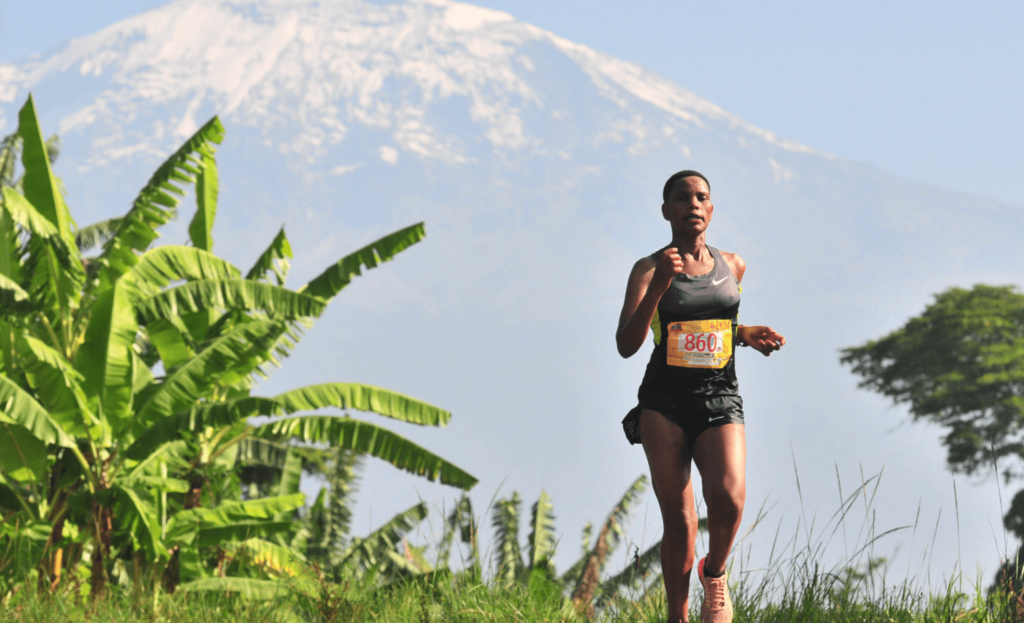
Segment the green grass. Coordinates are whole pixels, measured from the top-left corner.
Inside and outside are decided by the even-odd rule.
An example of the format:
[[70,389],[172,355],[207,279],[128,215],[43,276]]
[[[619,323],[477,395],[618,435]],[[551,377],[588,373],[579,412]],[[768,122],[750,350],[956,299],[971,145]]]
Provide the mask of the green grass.
[[[152,596],[141,597],[126,589],[113,588],[106,599],[96,604],[66,592],[42,595],[24,586],[0,607],[0,620],[11,623],[140,622],[206,623],[212,621],[263,622],[280,621],[426,623],[528,622],[533,623],[586,621],[636,623],[663,623],[666,603],[657,577],[652,579],[653,589],[635,599],[618,598],[600,607],[592,619],[576,611],[570,601],[548,591],[531,592],[522,585],[503,586],[481,581],[466,574],[456,576],[440,573],[379,587],[324,584],[319,595],[312,598],[294,594],[289,598],[259,603],[221,594],[189,594],[161,595],[155,606]],[[812,574],[802,576],[770,599],[763,586],[748,588],[738,584],[734,592],[736,623],[930,623],[934,622],[997,623],[1024,621],[1024,604],[1019,595],[1003,593],[986,594],[978,589],[970,594],[957,593],[951,586],[944,594],[930,595],[907,586],[890,589],[875,598],[829,574]],[[695,610],[701,596],[693,595]]]
[[152,598],[141,600],[127,590],[113,589],[104,600],[93,604],[88,597],[83,598],[64,593],[41,595],[34,590],[22,586],[22,591],[10,598],[6,604],[0,607],[0,619],[6,623],[134,623],[138,622],[209,623],[216,621],[251,623],[279,620],[276,613],[277,605],[267,602],[247,602],[241,599],[222,595],[184,595],[166,596],[160,599],[155,609]]
[[[0,589],[0,623],[130,623],[143,622],[198,623],[202,622],[429,623],[530,622],[665,623],[666,603],[660,574],[645,576],[633,587],[606,599],[599,594],[594,608],[579,610],[568,597],[569,591],[541,576],[522,582],[503,583],[474,573],[441,571],[380,582],[375,574],[337,583],[322,581],[270,601],[254,601],[223,593],[146,594],[115,583],[104,600],[92,603],[80,583],[66,582],[54,592],[39,592],[36,580],[27,581],[14,590]],[[919,523],[876,533],[872,502],[880,477],[864,478],[829,520],[815,528],[802,511],[794,536],[781,542],[777,531],[765,566],[751,569],[748,539],[765,520],[764,505],[734,550],[730,573],[736,623],[1024,623],[1024,574],[1019,566],[1006,590],[988,591],[982,577],[972,581],[961,574],[959,563],[939,589],[907,570],[907,580],[890,581],[890,563],[874,552],[882,537],[904,530],[914,541]],[[823,562],[839,534],[852,554],[830,567]],[[691,592],[691,621],[699,621],[700,588]],[[928,567],[935,538],[934,533],[922,564]],[[863,514],[858,523],[852,514],[861,515],[859,499],[863,498]],[[855,536],[852,543],[846,543],[846,531]]]

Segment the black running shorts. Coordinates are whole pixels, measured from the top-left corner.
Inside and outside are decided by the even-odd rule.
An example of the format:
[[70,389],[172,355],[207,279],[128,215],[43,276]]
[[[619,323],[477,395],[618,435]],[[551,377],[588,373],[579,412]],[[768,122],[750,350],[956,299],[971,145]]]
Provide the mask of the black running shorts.
[[726,424],[744,424],[743,400],[739,395],[672,395],[667,392],[659,392],[645,391],[640,397],[640,403],[628,413],[622,423],[627,438],[631,444],[641,443],[639,422],[640,412],[645,408],[660,413],[682,429],[686,436],[688,445],[691,450],[694,442],[700,434],[706,430]]

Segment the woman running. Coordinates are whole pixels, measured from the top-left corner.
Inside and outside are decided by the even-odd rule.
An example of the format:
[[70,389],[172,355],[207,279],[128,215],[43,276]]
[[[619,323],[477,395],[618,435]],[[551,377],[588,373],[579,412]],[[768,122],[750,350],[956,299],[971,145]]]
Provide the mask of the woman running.
[[705,235],[713,214],[709,181],[700,173],[687,169],[671,176],[663,188],[662,216],[671,224],[672,240],[668,246],[636,262],[630,275],[616,337],[619,354],[626,359],[636,353],[644,342],[649,327],[653,329],[655,345],[638,393],[639,403],[622,422],[630,443],[643,443],[664,525],[661,556],[670,623],[688,621],[689,580],[694,560],[698,522],[691,480],[691,459],[701,474],[708,521],[709,552],[698,564],[698,577],[706,593],[701,609],[701,623],[731,623],[732,605],[727,589],[726,561],[742,517],[745,498],[745,458],[744,414],[735,371],[734,346],[750,346],[767,356],[785,345],[785,338],[768,327],[736,324],[745,262],[737,255],[706,245]]

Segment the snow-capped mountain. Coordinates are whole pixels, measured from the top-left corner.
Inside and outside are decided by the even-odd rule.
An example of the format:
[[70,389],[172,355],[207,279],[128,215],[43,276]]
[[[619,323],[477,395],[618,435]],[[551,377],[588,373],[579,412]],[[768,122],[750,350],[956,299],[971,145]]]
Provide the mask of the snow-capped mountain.
[[[608,140],[630,135],[632,149],[663,143],[685,146],[673,129],[722,124],[749,138],[790,150],[810,152],[807,148],[780,140],[658,76],[515,20],[506,13],[444,1],[378,6],[362,2],[243,2],[179,2],[119,23],[94,36],[76,40],[57,55],[33,63],[3,66],[1,100],[7,102],[58,73],[94,78],[97,91],[60,120],[61,134],[98,123],[125,136],[99,144],[90,161],[99,163],[141,153],[163,154],[163,139],[184,139],[198,127],[196,115],[203,108],[259,128],[285,128],[295,133],[291,141],[274,147],[312,157],[327,157],[330,147],[343,141],[351,125],[389,130],[398,150],[455,164],[474,159],[460,134],[431,124],[437,103],[460,99],[478,134],[493,148],[525,151],[534,155],[558,153],[569,147],[539,119],[561,120],[569,113],[551,99],[549,86],[535,63],[555,54],[575,64],[591,81],[593,90],[623,110]],[[148,106],[178,104],[188,102],[172,118],[155,121],[153,127],[124,132]],[[670,125],[654,128],[636,117],[635,103],[645,102],[669,114]]]
[[[221,202],[215,236],[219,252],[246,267],[285,221],[296,252],[294,284],[355,247],[405,224],[425,219],[429,239],[350,288],[271,383],[286,387],[328,380],[355,380],[390,387],[450,408],[456,416],[448,431],[405,431],[483,479],[476,496],[483,505],[504,477],[530,501],[544,485],[553,495],[563,531],[601,516],[645,465],[640,449],[626,447],[617,422],[631,405],[647,354],[622,363],[611,340],[631,263],[669,240],[658,210],[663,179],[676,170],[694,167],[709,176],[717,209],[708,242],[747,259],[743,321],[773,325],[789,337],[789,347],[770,361],[740,360],[751,432],[751,504],[770,494],[789,503],[795,500],[789,444],[801,462],[804,491],[821,491],[823,512],[834,510],[833,460],[844,474],[893,464],[901,475],[882,494],[889,523],[909,522],[920,496],[925,513],[951,503],[936,431],[919,425],[891,432],[903,412],[883,411],[881,400],[855,390],[849,373],[839,368],[836,350],[891,331],[946,286],[1019,281],[1024,215],[997,202],[916,183],[785,140],[742,120],[662,77],[494,11],[444,0],[383,4],[354,0],[179,0],[69,43],[49,56],[0,65],[0,133],[15,130],[17,109],[32,91],[47,132],[59,132],[65,149],[57,166],[80,224],[122,213],[155,165],[210,116],[219,114],[229,133],[220,150]],[[380,521],[412,501],[411,479],[374,469],[361,501]],[[986,521],[1000,521],[998,505],[987,490],[976,492],[978,548],[990,546]],[[165,239],[181,242],[184,222],[177,223]],[[903,479],[916,481],[917,495],[906,496]]]

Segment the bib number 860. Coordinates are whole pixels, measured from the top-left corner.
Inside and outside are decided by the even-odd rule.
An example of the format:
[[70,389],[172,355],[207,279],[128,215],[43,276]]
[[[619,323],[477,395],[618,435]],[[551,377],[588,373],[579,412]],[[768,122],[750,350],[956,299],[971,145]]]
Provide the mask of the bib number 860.
[[722,333],[686,333],[684,339],[679,343],[680,349],[689,352],[714,353],[722,352],[724,342]]

